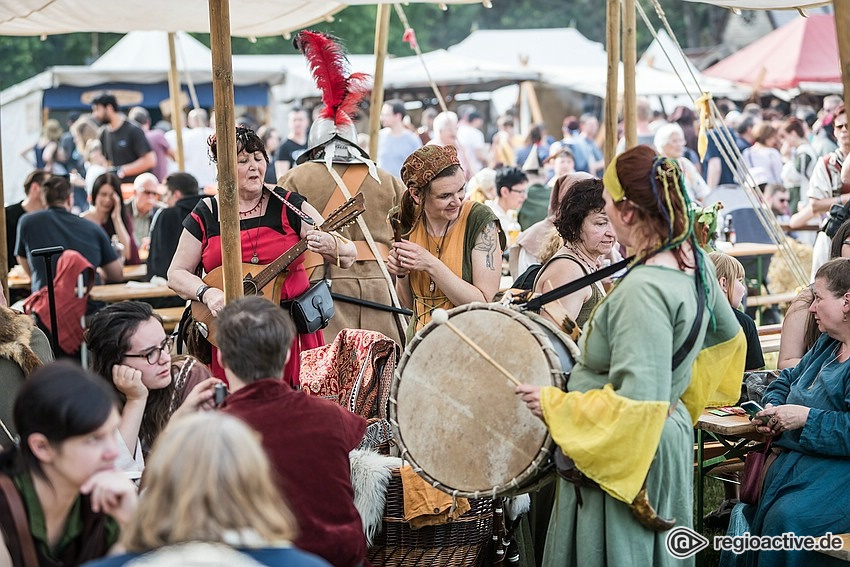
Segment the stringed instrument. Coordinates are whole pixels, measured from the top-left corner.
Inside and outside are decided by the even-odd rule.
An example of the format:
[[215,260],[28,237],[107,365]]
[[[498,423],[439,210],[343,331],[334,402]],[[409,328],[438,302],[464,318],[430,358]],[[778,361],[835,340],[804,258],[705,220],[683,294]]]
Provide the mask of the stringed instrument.
[[[276,304],[280,303],[281,291],[287,274],[286,270],[297,258],[307,250],[307,239],[303,237],[300,241],[268,265],[242,263],[243,285],[243,296],[255,295],[268,299]],[[319,228],[322,232],[329,232],[341,229],[353,223],[365,210],[363,193],[359,193],[332,212]],[[212,345],[217,346],[215,336],[216,318],[204,303],[193,300],[191,306],[192,315],[196,323],[201,323],[207,327],[207,339]],[[210,271],[203,279],[205,284],[218,289],[223,289],[223,271],[221,266]]]

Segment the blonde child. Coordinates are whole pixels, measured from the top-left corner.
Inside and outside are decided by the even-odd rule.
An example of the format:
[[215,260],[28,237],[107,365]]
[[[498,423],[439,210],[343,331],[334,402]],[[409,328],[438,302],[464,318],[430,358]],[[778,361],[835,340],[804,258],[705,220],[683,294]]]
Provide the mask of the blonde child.
[[744,332],[747,342],[747,352],[745,364],[745,371],[757,370],[765,366],[757,329],[754,320],[739,309],[746,289],[743,281],[744,277],[744,267],[737,259],[722,252],[711,252],[709,257],[715,265],[716,275],[721,288],[725,293]]

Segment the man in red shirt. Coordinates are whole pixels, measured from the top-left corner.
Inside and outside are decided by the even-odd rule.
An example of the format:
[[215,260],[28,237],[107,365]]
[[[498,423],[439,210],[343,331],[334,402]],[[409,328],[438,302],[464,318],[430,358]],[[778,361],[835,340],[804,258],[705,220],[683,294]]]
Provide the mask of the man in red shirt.
[[223,411],[240,418],[261,434],[263,445],[277,473],[279,489],[291,507],[299,526],[299,536],[294,543],[300,548],[318,555],[337,567],[359,566],[366,562],[366,543],[359,514],[354,506],[350,471],[349,452],[358,446],[365,432],[366,420],[336,404],[292,389],[282,378],[295,332],[292,322],[279,306],[259,297],[247,297],[229,303],[219,314],[217,332],[219,362],[224,369],[231,393],[222,407]]

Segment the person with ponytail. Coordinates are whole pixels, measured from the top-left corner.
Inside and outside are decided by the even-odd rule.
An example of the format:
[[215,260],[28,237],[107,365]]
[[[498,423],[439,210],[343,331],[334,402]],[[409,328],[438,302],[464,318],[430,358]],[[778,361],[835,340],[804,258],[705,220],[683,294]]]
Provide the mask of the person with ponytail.
[[566,474],[575,486],[558,479],[557,498],[546,541],[543,563],[553,565],[693,565],[693,557],[683,561],[668,554],[664,542],[671,525],[691,527],[693,514],[693,426],[707,405],[735,403],[739,396],[746,344],[742,331],[704,253],[699,248],[692,233],[693,219],[679,166],[672,160],[657,155],[649,146],[638,146],[619,155],[607,168],[604,178],[604,209],[619,239],[634,255],[634,259],[612,291],[593,310],[579,344],[582,353],[572,371],[566,392],[554,387],[518,386],[516,390],[533,414],[544,420],[555,442],[575,466]]
[[402,196],[400,207],[392,215],[408,239],[395,243],[387,261],[389,272],[397,277],[396,287],[401,302],[414,311],[408,331],[408,338],[430,321],[432,310],[439,308],[447,309],[472,302],[490,302],[498,290],[501,276],[501,256],[507,241],[496,216],[483,204],[465,200],[465,178],[456,149],[452,146],[426,145],[412,153],[402,165],[401,176],[407,190]]
[[120,421],[114,394],[104,382],[70,362],[60,362],[41,367],[32,373],[19,392],[14,407],[14,420],[19,436],[19,442],[0,454],[0,567],[76,566],[106,555],[118,539],[120,529],[129,522],[137,503],[136,488],[126,476],[114,468],[119,442],[118,426]]

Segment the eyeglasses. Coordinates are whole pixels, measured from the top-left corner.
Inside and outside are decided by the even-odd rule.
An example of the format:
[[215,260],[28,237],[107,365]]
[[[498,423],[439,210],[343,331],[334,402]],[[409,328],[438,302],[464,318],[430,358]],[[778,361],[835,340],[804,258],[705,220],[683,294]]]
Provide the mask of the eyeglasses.
[[168,335],[158,347],[153,347],[153,349],[141,354],[125,354],[124,357],[131,358],[143,358],[151,365],[159,364],[163,353],[171,350],[174,340],[173,336]]
[[838,130],[842,130],[847,128],[847,123],[837,124],[838,123],[834,124],[834,129]]
[[142,192],[144,195],[151,196],[159,196],[159,194],[157,191],[151,190],[146,190]]
[[516,193],[525,194],[527,195],[528,194],[528,190],[526,189],[509,189],[509,192]]

